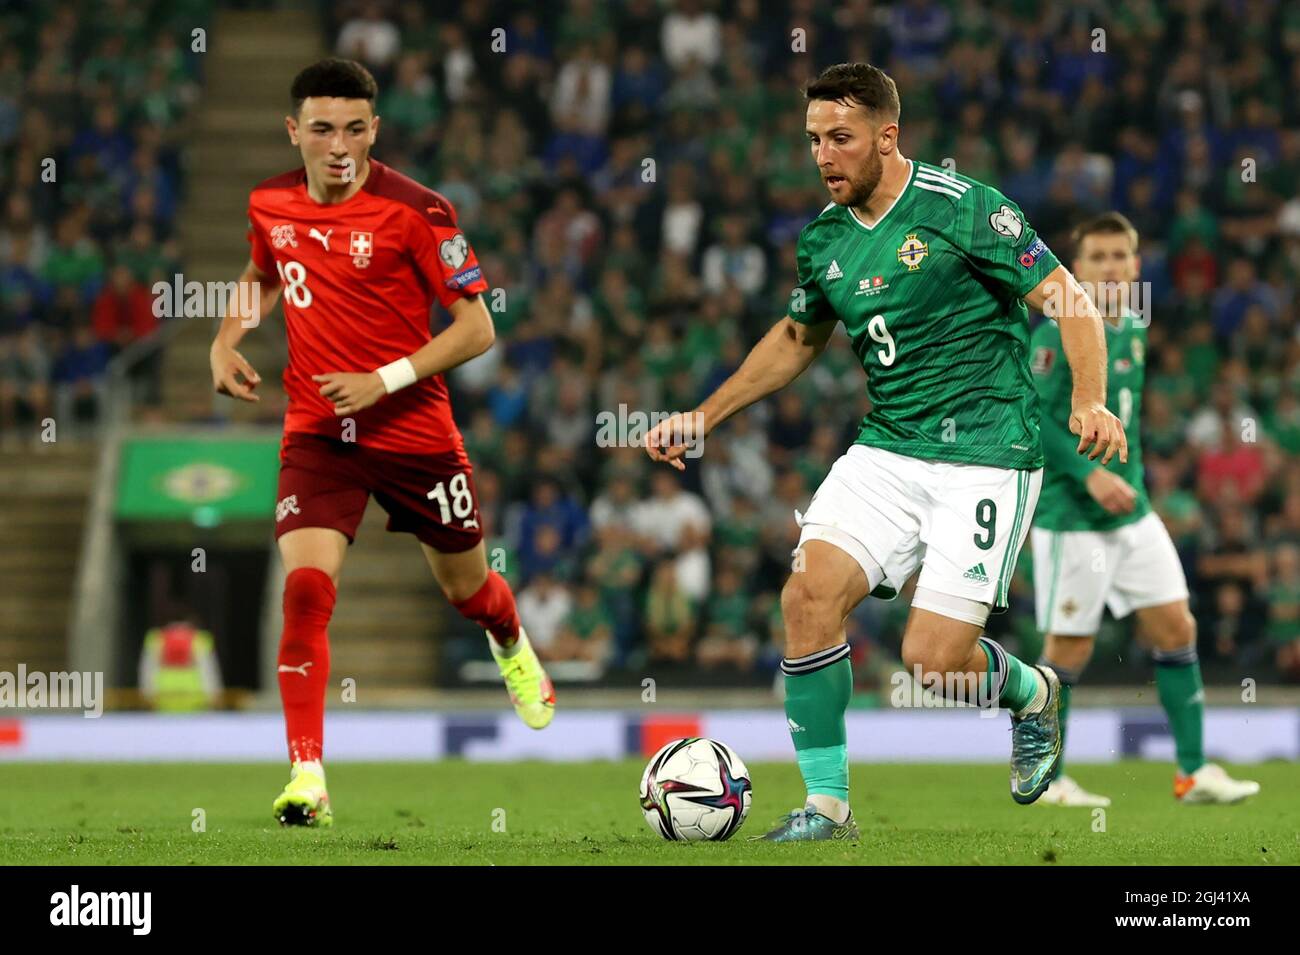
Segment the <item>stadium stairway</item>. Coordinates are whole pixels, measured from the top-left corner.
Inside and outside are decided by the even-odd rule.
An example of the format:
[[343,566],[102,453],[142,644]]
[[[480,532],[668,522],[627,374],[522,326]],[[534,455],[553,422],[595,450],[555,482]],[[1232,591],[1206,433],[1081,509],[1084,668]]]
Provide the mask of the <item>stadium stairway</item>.
[[[257,182],[301,164],[297,150],[288,142],[283,121],[289,110],[288,90],[296,73],[305,65],[327,54],[320,33],[304,29],[300,10],[217,12],[210,34],[202,96],[187,149],[187,196],[178,222],[185,281],[234,282],[248,260],[246,211],[249,191]],[[211,319],[191,319],[168,348],[164,360],[162,398],[171,415],[191,420],[212,418],[214,412],[240,422],[276,420],[284,407],[276,398],[278,386],[257,405],[223,400],[214,406],[208,358],[210,344],[220,316]],[[286,358],[279,309],[274,316],[261,316],[266,327],[249,331],[239,348],[268,384],[277,383]]]
[[30,671],[52,672],[67,669],[67,640],[78,557],[95,470],[96,445],[86,443],[56,442],[45,445],[0,451],[0,545],[0,667],[0,671],[14,673],[21,662]]

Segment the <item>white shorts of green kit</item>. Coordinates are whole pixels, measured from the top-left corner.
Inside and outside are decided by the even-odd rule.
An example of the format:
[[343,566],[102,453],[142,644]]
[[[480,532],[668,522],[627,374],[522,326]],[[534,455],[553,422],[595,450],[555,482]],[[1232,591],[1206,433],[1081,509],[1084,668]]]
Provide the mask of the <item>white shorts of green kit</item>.
[[852,556],[864,570],[873,596],[893,599],[916,570],[921,569],[912,606],[983,626],[991,607],[1004,608],[1016,560],[1029,529],[1042,482],[1042,470],[1019,470],[917,458],[855,443],[835,463],[813,497],[806,514],[795,516],[801,527],[800,546],[813,539],[830,543]]
[[1122,618],[1136,610],[1188,599],[1188,591],[1183,569],[1175,547],[1160,517],[1153,511],[1137,521],[1109,531],[1054,531],[1033,527],[1032,536],[1037,626],[1041,632],[1070,636],[1096,636],[1106,606],[1116,618]]

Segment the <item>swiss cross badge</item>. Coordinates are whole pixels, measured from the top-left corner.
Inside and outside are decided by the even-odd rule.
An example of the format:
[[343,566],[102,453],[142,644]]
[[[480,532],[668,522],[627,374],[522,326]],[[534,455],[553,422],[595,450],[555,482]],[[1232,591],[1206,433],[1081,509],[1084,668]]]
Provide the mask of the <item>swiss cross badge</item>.
[[373,250],[373,234],[369,232],[351,231],[350,238],[349,254],[353,256],[353,264],[358,268],[364,268],[368,267]]

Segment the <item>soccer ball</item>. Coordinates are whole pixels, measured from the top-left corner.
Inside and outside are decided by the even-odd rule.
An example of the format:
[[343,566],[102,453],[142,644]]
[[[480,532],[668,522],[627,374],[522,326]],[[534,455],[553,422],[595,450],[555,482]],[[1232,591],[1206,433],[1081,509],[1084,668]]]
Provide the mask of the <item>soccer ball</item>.
[[650,760],[640,781],[640,804],[650,829],[665,839],[688,841],[723,841],[733,835],[744,822],[751,804],[752,788],[747,768],[733,750],[718,741],[701,738],[686,738],[667,743]]

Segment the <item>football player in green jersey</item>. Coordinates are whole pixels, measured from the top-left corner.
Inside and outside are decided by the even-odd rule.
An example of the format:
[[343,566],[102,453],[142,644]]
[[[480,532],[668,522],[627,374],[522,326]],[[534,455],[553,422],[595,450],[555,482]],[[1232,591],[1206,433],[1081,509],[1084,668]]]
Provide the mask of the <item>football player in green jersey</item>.
[[894,82],[878,68],[857,62],[830,67],[806,88],[806,136],[832,202],[799,234],[797,280],[786,315],[754,347],[740,368],[693,412],[669,419],[646,435],[649,456],[683,469],[689,423],[705,436],[730,416],[794,380],[821,352],[840,321],[865,372],[871,405],[854,444],[834,465],[803,515],[795,568],[781,596],[787,641],[784,663],[787,721],[808,795],[805,807],[790,814],[766,838],[784,842],[856,836],[849,807],[845,714],[852,682],[843,620],[869,594],[890,599],[919,568],[920,574],[903,640],[903,662],[937,690],[1012,712],[1011,792],[1016,802],[1030,803],[1044,792],[1059,755],[1057,678],[1050,668],[1027,665],[982,634],[990,610],[1005,608],[1015,560],[1030,524],[1043,472],[1037,402],[1028,365],[1028,304],[1060,316],[1066,353],[1074,378],[1067,423],[1081,453],[1106,461],[1128,457],[1123,427],[1105,407],[1105,344],[1101,318],[1087,296],[1034,232],[1014,203],[986,184],[902,156],[899,140],[900,103]]
[[[1130,291],[1139,277],[1138,234],[1130,222],[1118,212],[1108,212],[1075,228],[1073,272],[1105,317],[1109,363],[1107,401],[1130,434],[1127,463],[1089,461],[1073,453],[1075,442],[1061,421],[1070,408],[1070,377],[1061,366],[1061,333],[1055,323],[1045,320],[1032,334],[1031,364],[1040,400],[1045,473],[1032,531],[1037,621],[1046,638],[1041,663],[1051,667],[1061,680],[1060,728],[1063,745],[1072,687],[1089,661],[1105,606],[1118,618],[1132,613],[1152,650],[1158,694],[1174,736],[1178,767],[1173,792],[1181,802],[1232,803],[1258,792],[1258,783],[1231,779],[1220,767],[1206,762],[1202,743],[1204,697],[1197,655],[1195,622],[1189,610],[1187,586],[1178,554],[1161,519],[1152,511],[1144,485],[1138,422],[1144,380],[1147,320],[1132,311]],[[1042,802],[1070,806],[1108,806],[1110,799],[1087,792],[1065,773],[1063,758]]]

